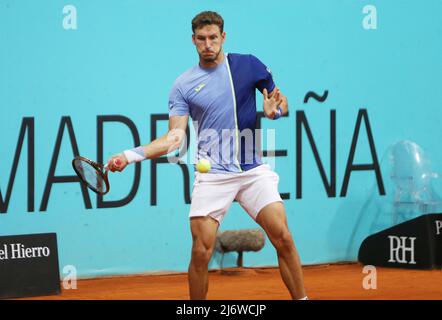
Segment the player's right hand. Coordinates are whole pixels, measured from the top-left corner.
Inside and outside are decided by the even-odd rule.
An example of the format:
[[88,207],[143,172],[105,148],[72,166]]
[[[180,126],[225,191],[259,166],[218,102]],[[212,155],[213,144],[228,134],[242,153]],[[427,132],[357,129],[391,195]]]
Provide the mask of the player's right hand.
[[128,165],[128,161],[124,153],[120,153],[111,157],[108,161],[107,164],[108,169],[112,172],[118,171],[119,172],[123,171],[126,166]]

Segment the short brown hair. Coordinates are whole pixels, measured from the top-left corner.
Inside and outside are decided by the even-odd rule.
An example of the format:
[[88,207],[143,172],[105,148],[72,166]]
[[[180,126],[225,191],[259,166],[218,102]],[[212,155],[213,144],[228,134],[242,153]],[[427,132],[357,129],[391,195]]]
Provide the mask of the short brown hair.
[[223,31],[224,21],[222,17],[216,12],[210,11],[204,11],[195,16],[192,21],[192,30],[195,34],[195,30],[203,27],[207,25],[211,25],[214,24],[218,26],[220,30],[221,34]]

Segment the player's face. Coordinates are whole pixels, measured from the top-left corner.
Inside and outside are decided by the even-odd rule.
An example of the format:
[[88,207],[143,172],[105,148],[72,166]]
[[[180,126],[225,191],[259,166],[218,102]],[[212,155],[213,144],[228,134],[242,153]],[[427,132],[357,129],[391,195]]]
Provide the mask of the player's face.
[[193,43],[195,44],[198,53],[201,60],[205,62],[214,62],[218,57],[222,49],[225,37],[225,32],[221,33],[219,27],[216,25],[207,25],[203,27],[195,30],[195,32],[192,36]]

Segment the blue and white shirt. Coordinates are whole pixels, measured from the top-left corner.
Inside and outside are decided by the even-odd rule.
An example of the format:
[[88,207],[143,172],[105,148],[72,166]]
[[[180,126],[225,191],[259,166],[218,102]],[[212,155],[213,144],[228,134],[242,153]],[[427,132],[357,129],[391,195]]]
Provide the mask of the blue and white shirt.
[[169,97],[169,117],[176,116],[188,115],[192,118],[197,137],[197,159],[206,158],[211,162],[211,173],[241,172],[249,170],[262,164],[260,153],[260,135],[256,130],[256,101],[255,90],[262,92],[265,87],[270,94],[275,87],[270,70],[258,59],[252,55],[234,54],[226,54],[223,62],[213,68],[204,68],[199,65],[192,67],[177,78],[171,90]]

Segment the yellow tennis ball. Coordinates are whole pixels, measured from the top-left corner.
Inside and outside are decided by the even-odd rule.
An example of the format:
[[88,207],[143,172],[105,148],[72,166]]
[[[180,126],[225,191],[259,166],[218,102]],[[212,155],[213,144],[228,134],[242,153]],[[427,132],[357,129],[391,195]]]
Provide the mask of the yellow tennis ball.
[[201,173],[206,173],[210,171],[211,167],[211,166],[210,162],[206,159],[200,159],[196,165],[196,169]]

